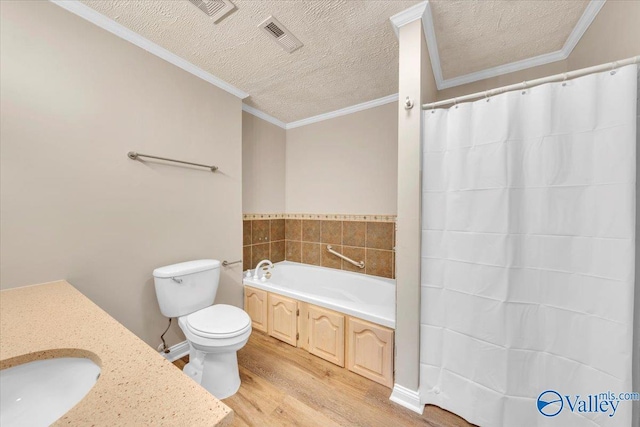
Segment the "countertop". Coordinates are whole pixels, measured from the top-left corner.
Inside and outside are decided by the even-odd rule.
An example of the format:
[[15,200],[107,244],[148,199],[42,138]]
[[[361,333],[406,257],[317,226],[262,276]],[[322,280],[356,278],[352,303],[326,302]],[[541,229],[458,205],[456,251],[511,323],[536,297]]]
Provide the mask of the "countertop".
[[53,425],[92,425],[96,426],[133,425],[230,426],[233,416],[232,410],[205,390],[91,301],[65,280],[43,284],[0,291],[0,370],[30,361],[55,357],[88,357],[101,366],[101,374],[93,389],[77,404]]

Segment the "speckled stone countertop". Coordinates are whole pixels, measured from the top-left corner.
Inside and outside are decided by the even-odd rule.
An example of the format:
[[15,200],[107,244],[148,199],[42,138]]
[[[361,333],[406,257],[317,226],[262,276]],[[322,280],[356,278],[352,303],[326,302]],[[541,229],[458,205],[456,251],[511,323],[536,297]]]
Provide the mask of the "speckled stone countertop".
[[30,361],[55,357],[88,357],[101,366],[101,374],[97,383],[83,399],[53,425],[84,425],[103,426],[126,425],[225,426],[231,424],[233,413],[230,408],[214,397],[64,280],[50,283],[0,291],[0,370]]

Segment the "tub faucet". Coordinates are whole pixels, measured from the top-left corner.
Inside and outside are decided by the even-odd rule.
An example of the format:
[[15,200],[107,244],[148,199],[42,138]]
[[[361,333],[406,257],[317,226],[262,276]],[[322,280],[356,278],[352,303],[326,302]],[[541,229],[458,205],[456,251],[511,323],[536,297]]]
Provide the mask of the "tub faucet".
[[266,259],[261,261],[257,264],[253,278],[254,280],[258,280],[259,278],[259,272],[262,265],[264,264],[268,265],[271,269],[274,267],[272,262],[270,260]]

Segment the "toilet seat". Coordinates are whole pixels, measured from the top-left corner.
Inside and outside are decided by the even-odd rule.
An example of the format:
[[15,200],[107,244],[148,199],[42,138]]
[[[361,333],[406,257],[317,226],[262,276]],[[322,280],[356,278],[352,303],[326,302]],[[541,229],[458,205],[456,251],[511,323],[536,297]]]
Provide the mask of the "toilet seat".
[[220,339],[237,337],[251,330],[251,320],[248,314],[244,311],[234,306],[223,304],[218,304],[207,307],[191,314],[186,317],[186,325],[189,331],[195,335],[205,338]]

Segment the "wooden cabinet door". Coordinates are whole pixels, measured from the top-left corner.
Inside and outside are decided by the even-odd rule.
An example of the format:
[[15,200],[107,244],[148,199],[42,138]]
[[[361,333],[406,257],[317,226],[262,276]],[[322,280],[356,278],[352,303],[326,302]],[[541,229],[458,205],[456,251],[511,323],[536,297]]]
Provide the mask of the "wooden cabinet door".
[[252,329],[260,331],[267,332],[267,292],[265,291],[245,286],[244,291],[244,309],[249,315],[252,321]]
[[297,301],[293,299],[271,293],[268,293],[268,334],[273,337],[285,342],[293,346],[297,345]]
[[308,305],[308,351],[313,354],[344,368],[344,315],[322,308],[316,306]]
[[351,371],[384,385],[388,387],[393,387],[393,365],[394,331],[390,329],[356,318],[348,317],[347,334],[348,345],[347,358],[347,368]]

